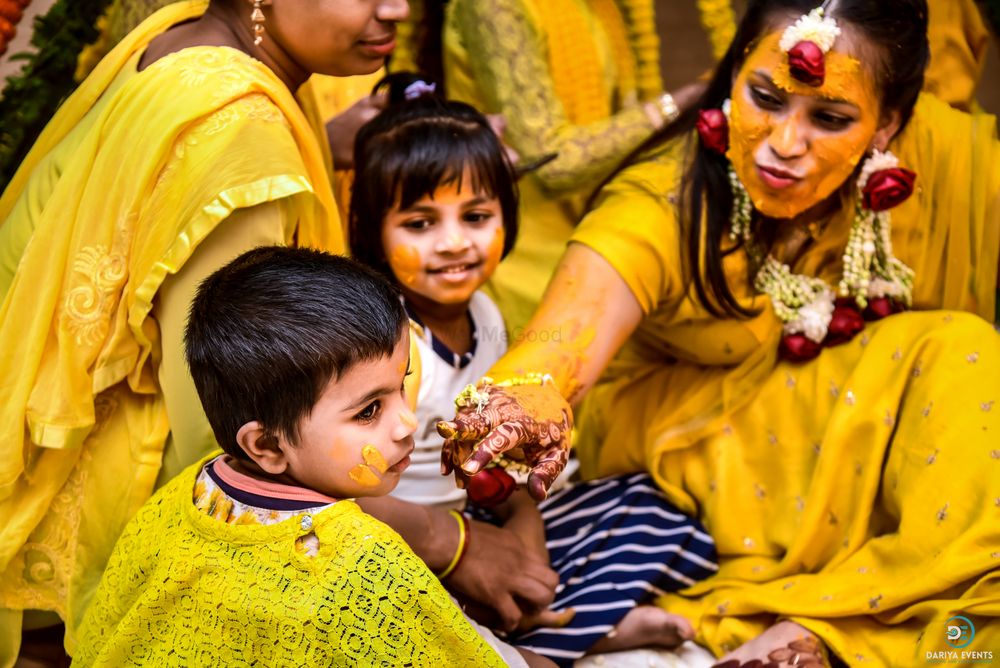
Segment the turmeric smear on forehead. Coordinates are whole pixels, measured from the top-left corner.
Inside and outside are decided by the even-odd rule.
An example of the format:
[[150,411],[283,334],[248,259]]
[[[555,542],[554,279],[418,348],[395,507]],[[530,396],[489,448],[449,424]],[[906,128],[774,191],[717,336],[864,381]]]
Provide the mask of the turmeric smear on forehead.
[[770,70],[772,80],[777,87],[790,94],[829,98],[846,101],[864,108],[868,105],[877,105],[876,88],[872,76],[857,59],[835,47],[824,55],[825,76],[823,84],[817,87],[813,87],[794,78],[791,74],[787,55],[780,47],[781,31],[768,35],[751,54],[744,64],[744,69],[751,71],[758,69]]

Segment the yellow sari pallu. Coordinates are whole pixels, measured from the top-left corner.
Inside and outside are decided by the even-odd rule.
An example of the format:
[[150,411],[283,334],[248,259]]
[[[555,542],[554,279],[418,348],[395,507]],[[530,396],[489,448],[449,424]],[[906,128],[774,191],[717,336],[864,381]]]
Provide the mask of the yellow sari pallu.
[[202,240],[234,210],[276,200],[287,210],[286,242],[342,252],[343,237],[329,179],[329,155],[296,99],[268,68],[238,50],[197,46],[168,55],[137,74],[136,65],[149,40],[176,23],[202,14],[206,1],[179,2],[158,12],[122,41],[99,65],[51,121],[0,200],[0,389],[0,608],[0,663],[11,660],[18,647],[21,609],[55,610],[66,622],[68,649],[116,539],[128,520],[152,492],[169,426],[157,379],[159,330],[149,311],[166,275],[178,272]]

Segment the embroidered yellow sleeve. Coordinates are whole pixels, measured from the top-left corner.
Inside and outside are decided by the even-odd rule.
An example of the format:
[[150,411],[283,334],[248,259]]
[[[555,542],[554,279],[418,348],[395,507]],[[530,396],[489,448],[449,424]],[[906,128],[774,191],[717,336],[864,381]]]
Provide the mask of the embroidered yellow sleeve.
[[544,37],[530,19],[520,0],[477,0],[456,4],[453,23],[468,51],[474,76],[487,100],[488,108],[482,111],[504,114],[507,124],[505,139],[526,159],[557,151],[559,157],[536,173],[544,188],[552,192],[575,190],[587,185],[594,185],[612,170],[624,156],[653,131],[649,119],[640,107],[626,109],[606,119],[584,125],[571,124],[560,101],[555,94],[552,78],[548,68]]

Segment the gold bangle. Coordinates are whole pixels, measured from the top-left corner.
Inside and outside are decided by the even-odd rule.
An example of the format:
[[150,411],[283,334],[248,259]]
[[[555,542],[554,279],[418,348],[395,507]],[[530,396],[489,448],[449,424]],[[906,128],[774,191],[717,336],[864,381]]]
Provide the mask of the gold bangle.
[[665,92],[656,101],[658,108],[663,118],[665,126],[674,122],[680,114],[680,110],[673,97],[670,93]]
[[459,539],[456,551],[450,562],[444,570],[436,575],[440,580],[444,580],[456,570],[463,558],[467,550],[469,539],[470,531],[468,518],[463,514],[455,509],[448,512],[457,520],[459,531]]

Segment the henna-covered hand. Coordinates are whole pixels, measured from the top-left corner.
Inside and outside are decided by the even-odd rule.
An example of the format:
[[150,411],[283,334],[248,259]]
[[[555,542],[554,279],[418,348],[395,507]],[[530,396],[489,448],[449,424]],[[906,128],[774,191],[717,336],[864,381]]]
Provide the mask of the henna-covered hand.
[[467,478],[475,474],[493,459],[502,454],[511,459],[523,462],[531,471],[528,481],[528,492],[537,500],[544,499],[550,486],[567,464],[573,420],[571,408],[552,382],[501,386],[482,381],[477,389],[483,401],[460,407],[454,420],[438,422],[438,433],[446,439],[442,451],[442,475],[454,472],[459,486],[464,487]]

